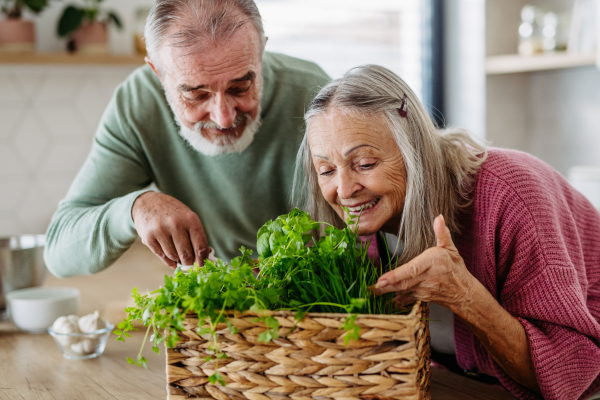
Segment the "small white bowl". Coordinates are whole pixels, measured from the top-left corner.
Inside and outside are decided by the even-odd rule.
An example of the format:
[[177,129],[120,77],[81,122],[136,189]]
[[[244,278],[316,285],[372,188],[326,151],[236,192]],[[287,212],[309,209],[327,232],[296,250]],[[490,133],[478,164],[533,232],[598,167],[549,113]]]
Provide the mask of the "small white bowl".
[[15,324],[21,329],[33,333],[45,333],[58,317],[65,315],[77,314],[80,294],[79,290],[75,288],[63,287],[38,287],[34,288],[21,289],[10,292],[6,295],[10,315]]

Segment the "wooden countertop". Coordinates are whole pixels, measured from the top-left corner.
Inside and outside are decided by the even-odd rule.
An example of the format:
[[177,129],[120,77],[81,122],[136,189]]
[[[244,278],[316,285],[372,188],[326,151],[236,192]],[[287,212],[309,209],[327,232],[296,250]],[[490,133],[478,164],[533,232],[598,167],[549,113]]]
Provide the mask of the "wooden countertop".
[[[113,336],[109,340],[104,354],[93,360],[77,361],[64,359],[53,339],[47,334],[38,335],[21,332],[11,322],[0,323],[0,399],[58,399],[65,400],[124,399],[166,399],[166,383],[164,349],[159,356],[152,352],[148,345],[143,355],[148,359],[148,371],[126,363],[126,357],[136,357],[144,332],[137,332],[124,343],[115,341]],[[80,316],[92,312],[96,309],[100,310],[104,317],[116,324],[121,317],[119,313],[128,301],[131,290],[135,285],[142,292],[155,289],[162,283],[164,274],[170,271],[140,243],[136,244],[110,268],[96,275],[70,278],[62,280],[49,276],[44,286],[67,286],[80,288],[81,292]],[[431,387],[433,400],[478,400],[483,398],[493,400],[514,399],[509,393],[501,388],[484,384],[434,367]]]

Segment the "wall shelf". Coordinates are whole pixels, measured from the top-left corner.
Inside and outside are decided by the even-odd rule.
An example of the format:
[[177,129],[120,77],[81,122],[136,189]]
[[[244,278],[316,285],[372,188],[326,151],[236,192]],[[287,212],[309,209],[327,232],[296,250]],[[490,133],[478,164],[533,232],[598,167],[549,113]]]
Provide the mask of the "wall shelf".
[[14,65],[18,64],[37,65],[101,65],[128,66],[143,65],[145,61],[143,56],[135,55],[120,55],[98,54],[79,54],[57,53],[0,53],[0,65]]
[[540,54],[529,56],[524,56],[516,54],[510,55],[491,56],[486,59],[486,74],[491,75],[517,73],[548,70],[577,67],[592,66],[596,64],[596,55],[592,54],[570,54],[565,52],[557,53]]

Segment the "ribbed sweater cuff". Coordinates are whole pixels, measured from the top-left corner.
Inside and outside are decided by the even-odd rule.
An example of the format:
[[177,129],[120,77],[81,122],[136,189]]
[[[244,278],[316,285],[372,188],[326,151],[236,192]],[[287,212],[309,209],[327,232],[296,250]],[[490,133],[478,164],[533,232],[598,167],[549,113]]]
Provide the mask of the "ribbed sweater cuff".
[[114,203],[111,206],[106,216],[108,224],[107,225],[108,230],[115,240],[121,243],[129,243],[137,238],[137,230],[136,230],[132,215],[132,208],[135,201],[138,197],[144,193],[151,191],[150,189],[142,189],[113,200]]

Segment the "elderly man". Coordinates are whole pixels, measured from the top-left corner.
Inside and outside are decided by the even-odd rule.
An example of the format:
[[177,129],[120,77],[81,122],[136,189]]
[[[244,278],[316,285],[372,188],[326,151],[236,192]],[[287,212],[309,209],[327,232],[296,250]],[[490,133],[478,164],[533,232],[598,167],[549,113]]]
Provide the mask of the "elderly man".
[[[207,256],[209,243],[218,256],[228,260],[239,254],[239,247],[255,248],[256,231],[265,221],[288,211],[295,157],[303,134],[303,113],[318,88],[328,82],[328,76],[316,64],[264,51],[266,41],[259,12],[252,0],[157,0],[149,16],[145,34],[148,52],[147,65],[137,70],[118,88],[102,119],[89,156],[53,218],[48,231],[45,258],[48,268],[57,276],[95,273],[109,266],[139,237],[166,265],[201,263]],[[148,190],[152,182],[161,192]]]

